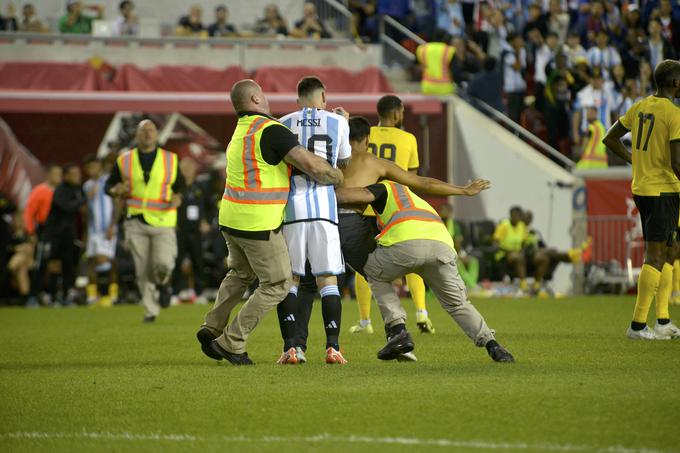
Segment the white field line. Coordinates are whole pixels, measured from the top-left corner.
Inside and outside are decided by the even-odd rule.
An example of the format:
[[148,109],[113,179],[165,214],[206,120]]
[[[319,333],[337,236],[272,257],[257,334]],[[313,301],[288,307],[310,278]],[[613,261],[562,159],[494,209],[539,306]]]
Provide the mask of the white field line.
[[351,435],[347,436],[340,436],[325,433],[311,436],[264,436],[260,437],[238,436],[205,436],[186,434],[169,434],[155,433],[143,434],[124,432],[93,432],[85,431],[79,432],[49,432],[23,431],[4,433],[0,433],[0,439],[39,440],[69,439],[73,440],[86,439],[117,441],[158,441],[181,442],[208,442],[215,441],[224,442],[261,443],[361,443],[377,445],[407,445],[469,449],[535,451],[578,452],[585,451],[590,452],[615,453],[668,453],[676,450],[640,449],[617,446],[599,447],[584,445],[549,443],[495,442],[473,440],[425,439],[406,437],[378,437]]

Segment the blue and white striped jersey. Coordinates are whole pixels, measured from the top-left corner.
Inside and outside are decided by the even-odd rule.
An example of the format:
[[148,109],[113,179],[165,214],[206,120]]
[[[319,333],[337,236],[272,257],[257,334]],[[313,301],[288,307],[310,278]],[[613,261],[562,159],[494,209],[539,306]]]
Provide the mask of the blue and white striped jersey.
[[83,189],[87,197],[88,215],[88,230],[89,234],[102,234],[106,232],[112,220],[113,212],[113,202],[111,197],[105,193],[104,186],[109,175],[101,175],[100,178],[87,180],[83,185]]
[[[347,121],[343,116],[323,110],[314,108],[305,108],[285,116],[279,120],[296,134],[301,145],[317,155],[327,160],[333,167],[337,167],[338,160],[350,158],[351,154],[351,148],[349,142],[349,126]],[[310,220],[325,220],[338,224],[337,204],[334,187],[330,185],[319,184],[307,175],[294,173],[291,179],[290,191],[285,213],[284,223],[291,223]]]

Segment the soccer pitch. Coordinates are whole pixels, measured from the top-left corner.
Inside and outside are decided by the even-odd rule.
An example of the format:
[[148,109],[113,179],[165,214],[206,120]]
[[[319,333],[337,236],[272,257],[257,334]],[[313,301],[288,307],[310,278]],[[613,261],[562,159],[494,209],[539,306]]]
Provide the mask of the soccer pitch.
[[[164,311],[154,325],[141,324],[142,310],[138,307],[51,309],[0,309],[0,451],[321,451],[327,452],[358,451],[677,451],[680,447],[680,341],[641,342],[624,338],[635,301],[629,297],[592,297],[555,300],[474,300],[501,342],[516,356],[517,364],[492,363],[484,348],[475,348],[434,300],[429,300],[430,315],[436,328],[436,335],[419,334],[411,317],[409,327],[416,342],[417,363],[379,362],[375,354],[385,342],[377,306],[372,311],[375,335],[351,335],[346,330],[358,318],[355,301],[345,302],[341,343],[350,364],[343,366],[324,365],[324,341],[319,303],[312,317],[307,365],[276,366],[281,344],[275,312],[270,313],[250,338],[248,351],[257,366],[237,367],[207,359],[201,352],[195,335],[207,306],[180,306]],[[414,313],[411,301],[405,301],[410,316]]]

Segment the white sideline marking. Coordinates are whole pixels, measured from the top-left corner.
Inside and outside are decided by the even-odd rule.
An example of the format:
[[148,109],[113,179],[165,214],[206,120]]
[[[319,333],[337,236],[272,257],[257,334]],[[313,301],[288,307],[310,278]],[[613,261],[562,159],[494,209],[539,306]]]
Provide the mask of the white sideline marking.
[[114,433],[108,432],[92,432],[86,431],[69,433],[62,432],[17,431],[19,432],[0,433],[0,439],[96,439],[120,441],[159,441],[182,442],[201,442],[212,441],[254,443],[293,443],[297,442],[316,443],[347,443],[390,444],[443,447],[474,449],[556,451],[570,452],[587,451],[594,451],[606,453],[666,453],[672,450],[638,449],[619,446],[597,447],[585,445],[559,444],[553,443],[494,442],[471,440],[473,441],[442,439],[423,439],[407,437],[376,437],[352,435],[348,436],[339,436],[326,433],[312,436],[268,436],[258,437],[236,436],[201,436],[186,434],[163,434],[159,433],[141,434],[125,432]]

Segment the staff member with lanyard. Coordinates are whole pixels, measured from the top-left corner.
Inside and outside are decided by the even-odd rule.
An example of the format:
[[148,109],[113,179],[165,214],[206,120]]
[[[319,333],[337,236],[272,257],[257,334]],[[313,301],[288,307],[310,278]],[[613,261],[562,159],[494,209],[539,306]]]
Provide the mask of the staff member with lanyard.
[[137,128],[136,137],[137,147],[120,155],[105,186],[106,192],[111,196],[125,199],[127,218],[125,222],[125,235],[134,259],[138,287],[140,291],[145,312],[143,322],[154,322],[161,309],[169,306],[171,293],[169,286],[169,281],[175,264],[177,249],[175,229],[177,222],[177,208],[181,203],[181,193],[185,187],[184,179],[178,169],[178,159],[176,154],[161,148],[157,145],[158,131],[156,125],[149,119],[140,122]]
[[[250,333],[265,315],[286,297],[293,279],[288,249],[281,228],[290,187],[291,165],[321,184],[338,185],[343,179],[341,171],[332,167],[327,161],[300,145],[296,136],[287,127],[270,117],[270,108],[260,86],[252,80],[245,79],[234,84],[230,93],[231,101],[239,119],[227,149],[227,174],[225,191],[220,206],[219,223],[229,250],[229,272],[220,286],[215,304],[206,315],[204,324],[197,334],[203,352],[211,358],[218,360],[225,359],[235,365],[253,365],[246,351],[246,342]],[[228,326],[231,312],[247,288],[257,277],[260,284]]]

